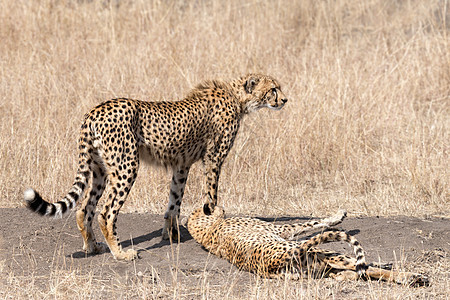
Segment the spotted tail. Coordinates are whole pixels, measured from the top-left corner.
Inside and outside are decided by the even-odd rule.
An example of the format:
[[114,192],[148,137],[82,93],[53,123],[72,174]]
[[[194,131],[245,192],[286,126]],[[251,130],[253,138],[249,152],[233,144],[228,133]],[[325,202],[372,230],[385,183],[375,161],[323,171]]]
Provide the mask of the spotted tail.
[[88,149],[92,143],[87,142],[87,137],[89,137],[89,130],[86,126],[82,126],[82,135],[80,139],[80,150],[82,150],[79,154],[79,166],[75,180],[70,190],[63,199],[55,203],[50,203],[43,199],[39,193],[29,187],[24,193],[24,199],[28,208],[37,213],[44,216],[54,216],[55,218],[59,218],[75,206],[77,201],[82,197],[88,183],[90,177],[89,162],[91,159]]
[[356,272],[361,276],[365,275],[366,271],[368,267],[365,260],[365,254],[363,249],[359,242],[356,239],[356,238],[342,231],[329,231],[327,232],[321,233],[317,235],[310,239],[303,242],[303,246],[308,249],[323,243],[326,243],[336,241],[345,241],[349,243],[353,248],[354,252],[356,256],[356,265],[355,263]]
[[39,193],[30,188],[24,192],[24,198],[27,204],[27,207],[33,211],[41,215],[49,216],[53,216],[56,218],[60,218],[64,214],[75,206],[77,201],[82,197],[86,186],[87,186],[89,171],[79,171],[76,177],[75,181],[73,185],[65,197],[61,200],[55,203],[50,203],[46,201],[41,197]]

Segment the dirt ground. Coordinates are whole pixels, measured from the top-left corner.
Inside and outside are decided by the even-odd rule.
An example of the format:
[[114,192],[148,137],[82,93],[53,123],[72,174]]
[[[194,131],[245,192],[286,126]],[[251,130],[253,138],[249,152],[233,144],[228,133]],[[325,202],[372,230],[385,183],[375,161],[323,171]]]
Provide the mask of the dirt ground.
[[[146,275],[168,284],[175,280],[190,284],[201,279],[199,274],[207,272],[210,286],[219,285],[230,272],[235,273],[238,288],[254,276],[237,270],[224,260],[211,256],[194,241],[185,228],[181,230],[183,236],[180,243],[171,245],[168,241],[161,241],[162,216],[150,214],[120,214],[118,221],[118,232],[125,249],[133,247],[139,251],[140,259],[133,262],[119,262],[114,260],[110,253],[87,256],[81,251],[82,240],[75,223],[74,212],[69,216],[58,220],[41,217],[23,208],[1,208],[0,213],[0,240],[1,244],[0,261],[4,261],[3,272],[23,276],[35,276],[35,283],[47,290],[49,274],[56,269],[65,270],[76,270],[79,274],[87,273],[94,277],[99,276],[106,281],[124,282]],[[449,259],[450,239],[450,220],[445,218],[435,218],[423,219],[407,217],[386,218],[382,217],[366,217],[362,218],[348,218],[339,226],[357,237],[365,249],[368,261],[399,262],[406,259],[419,266],[422,262],[430,264]],[[349,254],[350,249],[342,243],[333,243],[331,247]],[[287,222],[303,222],[310,218],[294,218],[286,217],[275,220]],[[98,240],[104,240],[95,224]],[[275,219],[264,218],[269,222]]]

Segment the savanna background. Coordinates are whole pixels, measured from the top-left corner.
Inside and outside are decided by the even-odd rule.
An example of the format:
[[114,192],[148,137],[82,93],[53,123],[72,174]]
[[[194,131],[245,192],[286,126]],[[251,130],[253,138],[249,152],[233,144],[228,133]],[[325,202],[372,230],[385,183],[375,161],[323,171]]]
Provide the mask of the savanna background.
[[[373,216],[448,217],[450,213],[449,195],[450,55],[450,4],[447,0],[407,1],[367,0],[275,1],[93,1],[20,0],[0,2],[0,208],[23,207],[23,190],[32,186],[52,202],[64,196],[73,181],[77,165],[76,140],[83,115],[97,103],[115,97],[128,97],[146,100],[178,100],[203,79],[221,78],[229,79],[251,72],[267,73],[278,79],[290,102],[280,111],[261,110],[245,117],[235,144],[222,169],[219,187],[219,202],[232,214],[259,216],[326,216],[340,208],[347,209],[350,217]],[[164,169],[141,165],[138,178],[121,213],[146,212],[162,214],[167,204],[171,174]],[[182,207],[183,216],[203,202],[204,179],[202,166],[199,162],[191,170]],[[64,292],[44,289],[28,284],[27,288],[45,297],[65,296]],[[440,288],[449,290],[448,271]],[[268,293],[253,293],[254,298],[270,297]],[[22,284],[12,276],[15,288]],[[208,298],[208,288],[202,296]],[[419,296],[429,298],[424,291]]]

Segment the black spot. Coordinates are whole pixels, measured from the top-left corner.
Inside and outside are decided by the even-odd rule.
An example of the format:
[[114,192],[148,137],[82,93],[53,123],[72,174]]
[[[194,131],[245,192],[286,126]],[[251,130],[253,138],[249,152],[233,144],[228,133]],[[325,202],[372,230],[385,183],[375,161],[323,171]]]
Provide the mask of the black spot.
[[179,197],[179,195],[171,190],[170,192],[171,194],[174,198],[174,199],[178,199]]
[[203,210],[204,214],[207,215],[211,215],[212,212],[211,211],[210,207],[208,203],[206,203],[205,205],[204,203]]

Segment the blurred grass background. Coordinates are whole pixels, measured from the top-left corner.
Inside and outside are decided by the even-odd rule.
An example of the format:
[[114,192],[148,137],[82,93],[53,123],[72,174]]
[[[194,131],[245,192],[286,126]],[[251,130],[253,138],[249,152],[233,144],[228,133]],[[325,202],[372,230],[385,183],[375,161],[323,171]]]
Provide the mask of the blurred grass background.
[[[219,78],[230,79],[249,72],[267,73],[278,79],[290,102],[280,111],[261,110],[246,117],[234,146],[223,167],[219,187],[219,202],[228,212],[250,215],[325,215],[341,207],[356,215],[409,215],[416,216],[449,214],[449,136],[450,94],[449,1],[326,0],[322,1],[143,1],[28,1],[0,1],[0,207],[21,207],[25,187],[34,187],[49,200],[56,201],[65,195],[74,179],[76,167],[76,140],[83,115],[94,105],[113,97],[129,97],[147,100],[175,100],[183,98],[193,86],[205,79]],[[122,211],[143,211],[163,213],[168,201],[170,174],[163,169],[141,165],[138,179]],[[202,166],[199,162],[191,171],[182,208],[182,215],[203,202],[204,179]]]

